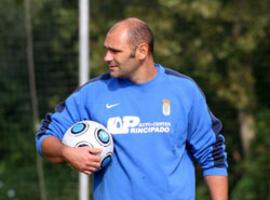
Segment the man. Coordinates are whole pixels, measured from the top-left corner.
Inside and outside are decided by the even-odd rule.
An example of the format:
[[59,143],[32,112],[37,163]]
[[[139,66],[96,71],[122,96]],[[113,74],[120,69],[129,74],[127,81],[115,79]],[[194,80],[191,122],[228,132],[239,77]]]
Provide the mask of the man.
[[[194,158],[201,166],[212,200],[224,200],[228,199],[227,163],[223,136],[219,133],[221,129],[221,123],[208,109],[204,96],[192,79],[155,63],[153,57],[154,42],[152,33],[147,24],[136,18],[128,18],[117,23],[109,30],[104,43],[107,52],[104,58],[109,67],[109,73],[92,80],[73,93],[64,103],[57,106],[55,113],[47,115],[43,121],[40,129],[36,136],[37,151],[53,163],[67,162],[79,171],[88,174],[94,173],[94,200],[188,200],[195,199],[195,171],[193,162]],[[87,147],[77,148],[72,148],[62,145],[61,140],[66,130],[74,123],[86,119],[93,120],[105,125],[113,135],[115,146],[115,152],[109,166],[103,170],[95,172],[100,165],[99,149]]]

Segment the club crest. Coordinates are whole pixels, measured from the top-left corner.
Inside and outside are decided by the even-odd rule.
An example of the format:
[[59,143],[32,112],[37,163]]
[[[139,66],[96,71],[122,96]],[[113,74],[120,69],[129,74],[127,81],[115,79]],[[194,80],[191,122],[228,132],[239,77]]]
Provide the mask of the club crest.
[[166,99],[163,100],[162,111],[164,116],[169,116],[171,113],[171,109],[170,100]]

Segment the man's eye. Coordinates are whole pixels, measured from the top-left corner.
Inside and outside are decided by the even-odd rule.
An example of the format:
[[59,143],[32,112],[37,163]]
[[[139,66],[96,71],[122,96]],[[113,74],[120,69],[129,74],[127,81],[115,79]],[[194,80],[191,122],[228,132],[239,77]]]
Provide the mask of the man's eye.
[[113,52],[111,53],[117,53],[121,51],[114,49],[113,49],[109,51]]

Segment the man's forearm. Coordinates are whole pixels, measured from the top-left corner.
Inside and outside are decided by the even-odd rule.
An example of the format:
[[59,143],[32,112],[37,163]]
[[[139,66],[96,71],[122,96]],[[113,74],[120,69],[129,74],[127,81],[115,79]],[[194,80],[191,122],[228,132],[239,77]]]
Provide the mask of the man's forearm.
[[46,137],[42,143],[42,153],[45,158],[54,163],[62,163],[66,161],[63,154],[63,150],[65,147],[56,137],[50,136],[48,137]]
[[228,177],[226,176],[205,176],[205,181],[207,185],[211,198],[211,200],[228,200]]

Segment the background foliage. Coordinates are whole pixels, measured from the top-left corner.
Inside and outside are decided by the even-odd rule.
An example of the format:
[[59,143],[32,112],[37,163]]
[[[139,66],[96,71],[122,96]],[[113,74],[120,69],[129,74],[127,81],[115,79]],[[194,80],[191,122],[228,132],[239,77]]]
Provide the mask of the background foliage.
[[[103,60],[104,53],[103,42],[107,31],[112,24],[125,17],[132,16],[138,17],[149,23],[155,34],[156,45],[155,52],[155,61],[192,77],[201,87],[205,93],[211,110],[223,121],[228,153],[230,177],[230,198],[234,200],[265,200],[270,199],[270,150],[270,132],[270,62],[268,58],[270,51],[270,16],[269,12],[270,4],[268,0],[255,1],[245,0],[238,1],[228,0],[151,0],[147,1],[137,0],[105,0],[101,1],[92,0],[90,5],[91,9],[90,36],[91,78],[106,71],[106,65]],[[25,17],[24,0],[1,0],[0,5],[0,126],[0,199],[34,200],[40,199],[39,182],[36,166],[36,158],[29,83],[29,77],[27,69]],[[63,100],[77,87],[78,81],[78,2],[74,0],[32,0],[31,6],[34,52],[34,59],[40,118],[44,116],[46,112],[53,111],[54,105]],[[45,179],[47,198],[51,200],[72,199],[77,199],[78,188],[77,181],[77,173],[65,165],[53,165],[44,160]],[[197,199],[203,200],[209,198],[198,167],[197,194]],[[246,145],[246,136],[248,132],[253,133],[252,137]],[[248,124],[248,118],[253,120],[247,131],[243,127]]]

